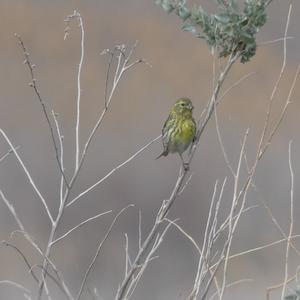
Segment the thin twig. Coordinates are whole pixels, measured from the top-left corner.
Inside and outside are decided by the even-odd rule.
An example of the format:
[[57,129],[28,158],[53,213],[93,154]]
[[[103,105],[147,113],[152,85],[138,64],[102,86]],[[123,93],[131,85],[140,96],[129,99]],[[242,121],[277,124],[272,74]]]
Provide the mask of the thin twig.
[[105,87],[104,94],[104,105],[107,110],[108,108],[108,103],[107,105],[108,98],[107,100],[108,94],[108,88],[110,72],[113,60],[115,55],[116,49],[115,49],[112,51],[109,50],[111,49],[107,49],[104,53],[103,51],[102,54],[107,53],[111,54],[110,55],[110,58],[108,63],[108,67],[106,75]]
[[54,221],[49,209],[48,205],[47,205],[46,201],[37,187],[32,178],[30,174],[22,160],[19,155],[16,149],[16,147],[14,147],[12,143],[9,139],[5,132],[0,128],[0,132],[5,139],[8,144],[19,162],[25,173],[31,185],[41,201],[43,205],[52,224],[53,224]]
[[297,273],[283,282],[280,283],[272,286],[268,287],[266,291],[266,299],[269,300],[270,300],[270,293],[274,290],[281,288],[286,284],[287,284],[293,281],[297,278],[299,272],[297,270]]
[[[2,199],[14,217],[20,229],[11,233],[11,238],[16,231],[21,232],[30,243],[38,252],[43,257],[43,253],[39,246],[35,243],[33,238],[25,231],[24,226],[18,216],[13,206],[4,195],[2,191],[0,189],[0,194]],[[72,300],[73,298],[70,292],[57,269],[53,262],[51,261],[47,258],[47,260],[50,264],[55,272],[56,272],[57,276],[60,281],[59,287],[63,290],[64,294],[68,296],[68,299]],[[29,263],[28,261],[21,251],[16,247],[9,243],[5,241],[1,241],[4,245],[13,247],[14,249],[18,251],[23,258],[26,264],[29,268],[31,273],[31,268]],[[46,294],[49,295],[49,292],[47,287],[44,289],[46,290]],[[38,279],[32,272],[32,276],[38,281]]]
[[[58,137],[60,149],[60,159],[62,168],[65,172],[64,165],[64,154],[63,139],[57,117],[57,115],[52,109],[52,114],[55,124]],[[64,185],[64,181],[63,176],[61,176],[60,189],[60,205],[62,205],[63,197]]]
[[[2,191],[0,189],[0,194],[2,199],[7,206],[17,223],[20,230],[13,231],[11,234],[11,239],[15,232],[21,232],[24,236],[29,242],[38,252],[43,258],[43,253],[39,246],[35,243],[34,239],[25,231],[24,226],[18,216],[13,206],[4,195]],[[72,300],[73,298],[71,294],[62,277],[54,264],[49,258],[45,258],[49,263],[55,272],[61,284],[59,286],[68,297],[68,299]],[[26,262],[25,256],[22,255],[24,260],[28,267],[29,267],[29,263],[28,261]],[[47,287],[45,285],[46,294],[49,295],[49,292]],[[16,250],[21,254],[21,251],[15,247]],[[5,241],[2,241],[2,243],[9,244]],[[36,276],[34,276],[37,280],[38,280]]]
[[[241,252],[234,254],[229,256],[228,260],[235,258],[251,253],[254,253],[258,251],[266,249],[275,245],[277,245],[287,241],[288,239],[289,238],[284,238],[264,245]],[[291,239],[300,238],[300,235],[293,235],[292,234]]]
[[265,5],[266,7],[274,1],[272,0],[267,0]]
[[[226,285],[226,289],[227,289],[236,285],[241,284],[239,283],[253,282],[253,279],[249,279],[245,278],[247,279],[241,279],[230,283]],[[214,299],[217,295],[217,292],[216,292],[208,299],[210,300]]]
[[70,17],[75,17],[79,21],[79,25],[81,33],[81,48],[80,61],[78,66],[77,81],[77,91],[76,112],[76,135],[75,140],[76,148],[75,146],[76,151],[75,166],[75,170],[77,170],[79,166],[79,159],[80,151],[79,138],[80,118],[80,111],[81,91],[81,74],[84,56],[84,38],[85,34],[82,17],[81,16],[77,11],[74,11],[74,14]]
[[229,160],[229,158],[224,145],[221,134],[219,124],[217,111],[217,107],[215,107],[214,112],[215,122],[216,126],[216,130],[218,139],[220,146],[225,162],[231,173],[234,178],[235,174],[235,173],[231,164]]
[[192,172],[187,179],[185,183],[181,189],[178,193],[178,196],[182,194],[190,182],[194,174],[193,172]]
[[178,229],[187,239],[191,241],[191,242],[197,250],[200,256],[201,254],[202,253],[200,248],[192,236],[187,233],[182,227],[175,222],[167,218],[165,218],[166,221],[170,223]]
[[138,231],[138,244],[139,250],[140,250],[142,243],[142,214],[140,209],[139,212],[139,216]]
[[28,268],[29,272],[32,276],[35,281],[38,282],[38,279],[34,272],[33,273],[32,267],[29,262],[25,255],[19,248],[12,244],[6,241],[1,241],[1,244],[5,246],[9,247],[15,250],[22,258],[24,262]]
[[64,178],[66,184],[68,187],[68,181],[66,177],[65,176],[59,157],[59,153],[55,138],[54,131],[47,110],[46,104],[44,100],[43,100],[38,88],[37,84],[37,80],[35,76],[34,70],[35,66],[31,61],[28,50],[27,49],[20,35],[16,34],[15,35],[18,40],[23,52],[25,58],[24,62],[28,67],[31,77],[31,81],[29,85],[33,88],[36,95],[42,107],[43,113],[49,128],[55,152],[56,158],[60,171]]
[[[197,272],[195,277],[194,284],[192,291],[189,296],[190,299],[195,299],[197,296],[199,292],[201,283],[203,278],[205,277],[204,272],[204,265],[208,269],[209,269],[207,261],[207,259],[209,255],[210,250],[209,239],[210,230],[210,225],[214,223],[214,219],[216,218],[216,215],[214,215],[214,207],[218,204],[214,203],[216,202],[217,189],[218,185],[218,181],[216,181],[209,210],[208,216],[206,221],[206,225],[204,234],[203,243],[198,262]],[[224,186],[226,181],[225,179],[223,183],[223,187]],[[220,196],[217,201],[221,200]]]
[[287,242],[285,258],[285,267],[284,284],[282,290],[281,296],[281,300],[284,300],[287,282],[288,280],[288,265],[290,248],[291,238],[293,233],[294,219],[294,174],[292,164],[291,153],[291,149],[292,143],[290,140],[289,144],[288,159],[290,174],[291,178],[290,197],[290,224],[288,237]]
[[107,179],[115,172],[122,167],[126,165],[131,161],[136,158],[136,157],[147,149],[155,142],[162,137],[161,136],[161,135],[153,139],[141,148],[126,160],[124,161],[114,168],[103,177],[94,184],[82,192],[68,203],[66,206],[67,207],[71,205],[77,201],[80,198],[90,191],[103,182]]
[[108,111],[108,107],[112,99],[115,92],[117,86],[120,80],[127,71],[136,65],[140,63],[144,62],[144,59],[140,59],[129,65],[128,64],[129,60],[130,60],[137,45],[136,42],[129,52],[129,54],[125,57],[123,63],[121,58],[123,57],[125,49],[125,45],[116,46],[116,48],[119,52],[116,70],[115,75],[113,79],[113,86],[112,86],[104,108],[98,119],[96,123],[92,129],[84,146],[78,166],[77,171],[73,176],[72,181],[74,181],[77,176],[76,175],[81,168],[84,161],[91,142],[95,134],[102,123],[107,111]]
[[259,158],[261,158],[264,153],[267,149],[271,142],[274,136],[277,132],[286,114],[288,108],[291,103],[291,99],[297,80],[300,73],[300,64],[299,64],[296,71],[291,87],[289,91],[289,96],[288,94],[287,100],[276,123],[273,128],[273,129],[269,135],[264,147],[263,146],[259,154]]
[[[8,152],[0,157],[0,162],[1,162],[8,156],[12,153],[13,153],[13,151],[11,148]],[[20,147],[21,146],[16,146],[15,150],[18,150]]]
[[[139,265],[134,268],[139,271],[138,272],[137,274],[130,283],[128,288],[124,297],[126,299],[130,299],[136,288],[138,283],[142,276],[145,270],[149,263],[149,262],[153,261],[153,259],[157,258],[157,256],[155,257],[153,256],[162,242],[163,242],[164,237],[168,231],[171,226],[170,222],[164,229],[161,234],[157,234],[156,238],[150,250],[142,264]],[[179,219],[172,221],[175,222]]]
[[1,191],[3,190],[0,190],[0,194],[3,201],[6,205],[13,216],[19,227],[23,232],[24,230],[24,229],[23,225],[18,216],[15,210],[13,205],[11,204],[5,196],[3,192]]
[[127,274],[128,270],[128,266],[132,265],[131,264],[129,252],[129,245],[128,236],[126,232],[125,235],[125,277]]
[[291,7],[292,6],[290,6],[287,18],[283,42],[283,59],[281,69],[278,76],[277,80],[274,86],[272,91],[265,121],[264,129],[263,130],[263,134],[261,135],[262,139],[260,143],[261,144],[263,143],[265,135],[265,133],[267,130],[271,113],[275,95],[278,90],[279,83],[280,83],[286,66],[287,54],[287,44],[286,39],[290,21]]
[[14,286],[16,288],[21,290],[29,295],[31,295],[30,290],[26,288],[22,285],[16,282],[8,280],[2,280],[1,279],[0,284],[6,284]]
[[52,245],[53,245],[60,241],[66,237],[75,230],[81,227],[85,224],[102,216],[108,214],[112,212],[112,210],[110,210],[103,213],[98,214],[85,220],[74,227],[58,238],[54,240],[51,244]]
[[69,24],[72,19],[74,19],[78,20],[81,34],[80,53],[80,60],[78,65],[77,78],[77,89],[76,110],[76,115],[75,136],[75,172],[77,171],[79,166],[80,146],[79,136],[80,126],[80,113],[81,91],[81,75],[84,57],[84,50],[85,34],[82,17],[81,17],[80,13],[75,10],[72,15],[67,16],[65,20],[68,26],[65,30],[65,35],[64,40],[69,34]]
[[[287,236],[272,212],[271,208],[268,205],[265,199],[264,200],[260,194],[259,200],[263,205],[271,219],[274,224],[278,229],[283,237],[286,238],[287,238]],[[290,244],[298,256],[300,256],[300,252],[292,242]],[[255,184],[254,179],[252,182],[252,186],[258,194],[259,190],[258,188]],[[245,158],[246,165],[247,167],[248,173],[250,173],[250,169],[247,160],[246,156]]]
[[[60,278],[59,276],[57,280],[54,275],[50,274],[49,271],[45,271],[47,272],[47,276],[50,278],[64,294],[69,300],[69,296],[66,292],[63,286],[63,284],[62,286],[60,282]],[[33,268],[37,268],[41,269],[44,268],[40,265],[34,265],[32,266],[30,271],[34,270],[33,269]],[[57,276],[57,273],[56,274]]]
[[115,224],[118,219],[122,214],[125,211],[129,208],[134,206],[132,203],[121,210],[114,218],[106,233],[104,237],[99,244],[97,248],[96,254],[94,256],[87,270],[81,283],[79,291],[76,297],[76,300],[79,300],[81,296],[89,274],[95,262],[99,255],[103,245],[109,236]]
[[284,39],[288,40],[296,38],[292,36],[287,36],[285,39],[285,37],[272,40],[263,42],[257,44],[258,47],[272,44],[283,41]]
[[252,76],[256,74],[256,72],[251,72],[243,76],[238,80],[235,82],[225,90],[223,94],[218,97],[220,98],[218,98],[216,103],[219,104],[224,97],[235,88],[243,82]]
[[231,208],[229,215],[229,219],[228,234],[227,240],[225,244],[224,249],[226,249],[225,254],[223,273],[223,277],[221,290],[219,299],[222,299],[225,291],[226,283],[226,279],[228,264],[228,259],[230,252],[233,238],[236,226],[238,222],[242,212],[245,200],[245,196],[242,204],[236,219],[234,221],[234,213],[237,207],[238,203],[238,190],[241,167],[244,155],[245,147],[247,139],[249,133],[249,129],[248,128],[244,136],[241,148],[237,167],[235,172],[233,172],[234,176],[234,181],[233,196]]

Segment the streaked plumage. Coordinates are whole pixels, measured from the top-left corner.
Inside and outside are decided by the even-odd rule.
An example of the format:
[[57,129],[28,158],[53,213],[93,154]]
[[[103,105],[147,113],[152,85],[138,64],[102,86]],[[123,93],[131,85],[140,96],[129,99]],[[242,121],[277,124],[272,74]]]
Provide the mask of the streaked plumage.
[[157,157],[166,156],[170,153],[174,153],[177,152],[180,156],[185,166],[182,155],[186,150],[195,138],[196,132],[196,123],[192,115],[193,107],[191,100],[187,98],[179,98],[175,103],[172,108],[168,118],[165,123],[162,130],[162,138],[164,150],[163,150],[162,154]]

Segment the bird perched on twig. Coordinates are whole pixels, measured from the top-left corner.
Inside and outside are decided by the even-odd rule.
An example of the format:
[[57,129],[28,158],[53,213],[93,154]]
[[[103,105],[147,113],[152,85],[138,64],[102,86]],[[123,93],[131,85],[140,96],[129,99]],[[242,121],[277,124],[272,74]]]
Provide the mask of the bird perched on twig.
[[193,117],[192,112],[194,107],[190,99],[186,98],[179,98],[175,103],[172,108],[168,118],[164,124],[162,131],[162,138],[164,150],[156,159],[157,159],[163,156],[166,156],[170,153],[178,153],[182,161],[184,169],[186,170],[189,168],[188,163],[185,163],[182,154],[186,151],[190,144],[194,141],[196,134],[196,123]]

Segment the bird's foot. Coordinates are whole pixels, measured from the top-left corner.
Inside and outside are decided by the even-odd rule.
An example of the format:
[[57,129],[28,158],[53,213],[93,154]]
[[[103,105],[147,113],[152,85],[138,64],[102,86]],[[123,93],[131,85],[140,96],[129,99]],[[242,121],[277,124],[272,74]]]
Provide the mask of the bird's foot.
[[186,172],[189,171],[189,163],[184,162],[183,165],[183,167]]

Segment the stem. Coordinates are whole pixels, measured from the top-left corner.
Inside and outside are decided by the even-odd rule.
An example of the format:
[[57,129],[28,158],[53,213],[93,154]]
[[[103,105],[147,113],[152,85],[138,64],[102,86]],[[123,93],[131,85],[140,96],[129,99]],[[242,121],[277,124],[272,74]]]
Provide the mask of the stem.
[[81,90],[81,72],[83,63],[84,55],[84,36],[85,34],[82,20],[81,15],[77,12],[77,17],[79,21],[79,26],[81,30],[81,55],[79,64],[78,68],[77,85],[77,105],[76,126],[76,152],[75,169],[77,170],[79,166],[79,155],[80,151],[79,140],[80,117],[80,110]]

